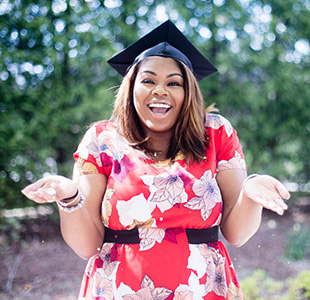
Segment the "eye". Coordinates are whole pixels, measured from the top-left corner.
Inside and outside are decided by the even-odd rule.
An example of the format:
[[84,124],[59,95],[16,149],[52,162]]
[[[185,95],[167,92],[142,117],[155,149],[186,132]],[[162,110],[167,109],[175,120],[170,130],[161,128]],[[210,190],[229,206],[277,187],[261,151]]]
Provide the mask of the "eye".
[[177,86],[181,87],[183,85],[181,83],[177,82],[171,82],[167,85],[170,86]]
[[149,79],[145,79],[141,81],[141,83],[146,84],[153,84],[155,83],[151,80]]

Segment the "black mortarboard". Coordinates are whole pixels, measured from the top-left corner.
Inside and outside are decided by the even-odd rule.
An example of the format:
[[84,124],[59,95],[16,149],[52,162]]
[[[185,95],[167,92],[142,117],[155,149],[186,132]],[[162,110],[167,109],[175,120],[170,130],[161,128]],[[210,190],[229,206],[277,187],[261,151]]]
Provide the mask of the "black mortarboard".
[[168,20],[127,48],[109,60],[108,63],[119,73],[124,76],[131,65],[149,56],[160,56],[169,57],[181,60],[183,62],[190,68],[198,81],[216,72],[217,70],[194,46],[170,20]]

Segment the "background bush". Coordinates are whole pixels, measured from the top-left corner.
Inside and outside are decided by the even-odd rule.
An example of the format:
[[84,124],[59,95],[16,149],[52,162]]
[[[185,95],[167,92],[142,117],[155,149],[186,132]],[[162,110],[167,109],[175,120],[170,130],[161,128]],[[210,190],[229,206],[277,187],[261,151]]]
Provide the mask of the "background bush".
[[58,0],[22,1],[4,0],[0,4],[0,209],[34,205],[22,196],[20,190],[26,185],[47,174],[58,173],[70,177],[73,163],[72,155],[89,124],[98,120],[109,118],[114,94],[122,78],[105,61],[144,35],[169,17],[179,28],[218,68],[219,72],[200,83],[207,104],[215,102],[221,113],[227,117],[238,131],[245,152],[249,172],[267,173],[286,181],[293,182],[292,189],[309,190],[310,166],[309,154],[310,110],[309,102],[310,88],[309,58],[310,50],[309,40],[310,20],[309,2],[304,0],[270,0],[264,1],[244,0],[178,0],[156,1],[148,0],[118,1],[76,0],[72,1]]

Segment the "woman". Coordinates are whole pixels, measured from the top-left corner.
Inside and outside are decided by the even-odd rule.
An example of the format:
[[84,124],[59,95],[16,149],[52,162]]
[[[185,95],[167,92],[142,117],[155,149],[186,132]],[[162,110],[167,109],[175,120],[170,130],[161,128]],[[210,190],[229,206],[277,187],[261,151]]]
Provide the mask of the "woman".
[[197,81],[211,74],[216,70],[189,42],[169,20],[168,21],[108,62],[125,77],[116,98],[112,120],[96,123],[88,130],[74,155],[76,161],[72,180],[61,176],[53,176],[42,179],[24,189],[23,193],[29,198],[39,203],[56,201],[59,207],[62,235],[70,247],[82,258],[89,259],[82,283],[79,299],[242,299],[242,293],[232,264],[224,245],[218,239],[218,228],[232,245],[241,246],[258,230],[263,206],[282,215],[287,207],[283,200],[289,198],[289,193],[279,181],[267,175],[254,175],[247,177],[244,158],[236,132],[225,118],[208,112],[203,114],[203,100]]

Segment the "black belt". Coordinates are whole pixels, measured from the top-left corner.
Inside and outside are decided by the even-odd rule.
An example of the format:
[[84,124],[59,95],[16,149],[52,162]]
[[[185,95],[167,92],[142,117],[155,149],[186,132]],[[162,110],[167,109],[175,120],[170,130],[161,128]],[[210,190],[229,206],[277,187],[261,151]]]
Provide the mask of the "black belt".
[[[139,244],[140,242],[138,228],[136,227],[131,230],[113,230],[109,228],[105,227],[104,243],[111,242],[109,243],[126,244]],[[187,236],[189,244],[213,243],[219,241],[219,226],[209,227],[211,228],[197,229],[185,229]]]

